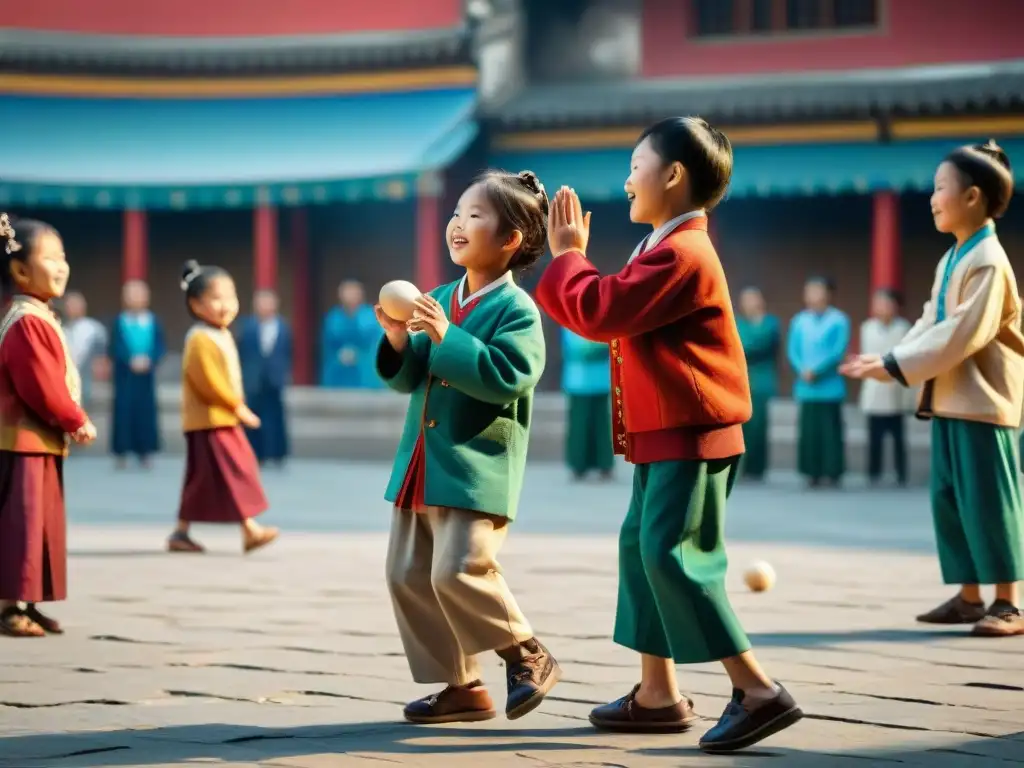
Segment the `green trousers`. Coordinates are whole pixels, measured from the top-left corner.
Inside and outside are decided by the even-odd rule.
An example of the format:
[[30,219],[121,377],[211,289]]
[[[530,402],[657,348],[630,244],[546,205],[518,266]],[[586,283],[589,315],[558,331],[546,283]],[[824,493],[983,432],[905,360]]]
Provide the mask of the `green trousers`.
[[1019,458],[1015,430],[984,423],[951,419],[935,418],[932,424],[931,468],[930,490],[938,553],[943,578],[946,584],[998,584],[1024,580],[1024,515],[1018,474]]
[[566,439],[566,461],[573,474],[581,475],[591,470],[610,471],[614,465],[610,395],[568,395],[568,421]]
[[798,447],[798,470],[800,474],[814,480],[826,479],[831,480],[840,480],[845,470],[844,428],[842,414],[842,403],[838,401],[830,401],[819,402],[812,401],[799,403]]
[[619,543],[619,591],[614,633],[614,642],[639,652],[684,663],[702,663],[736,656],[750,649],[749,641],[730,605],[725,588],[727,561],[724,539],[726,501],[735,480],[739,458],[709,461],[669,461],[635,466],[630,507],[621,529]]
[[742,475],[757,479],[763,478],[769,464],[769,409],[770,397],[761,396],[753,393],[753,409],[751,419],[743,425],[743,434],[745,446],[745,453],[742,460]]

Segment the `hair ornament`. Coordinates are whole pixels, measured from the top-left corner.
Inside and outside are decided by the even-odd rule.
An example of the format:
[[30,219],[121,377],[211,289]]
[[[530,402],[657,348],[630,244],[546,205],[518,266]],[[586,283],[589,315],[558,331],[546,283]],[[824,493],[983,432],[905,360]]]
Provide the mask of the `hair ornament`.
[[198,277],[201,272],[201,267],[198,265],[194,265],[190,269],[184,276],[180,284],[181,291],[187,291],[191,283]]
[[21,250],[22,245],[15,240],[16,232],[11,223],[7,212],[0,214],[0,237],[5,238],[6,240],[5,250],[7,254],[12,254]]

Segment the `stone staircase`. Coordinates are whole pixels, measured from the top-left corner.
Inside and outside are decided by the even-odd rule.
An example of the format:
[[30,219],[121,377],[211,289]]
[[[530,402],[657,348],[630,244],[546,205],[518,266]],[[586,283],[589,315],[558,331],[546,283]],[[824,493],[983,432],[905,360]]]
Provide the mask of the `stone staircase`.
[[[287,391],[286,399],[294,454],[299,457],[379,461],[392,459],[403,424],[407,398],[389,391],[344,391],[297,387]],[[565,426],[565,402],[562,394],[542,393],[536,397],[530,448],[530,460],[561,461]],[[793,401],[779,400],[772,403],[770,419],[771,465],[773,469],[791,469],[795,467],[797,411]],[[166,450],[181,453],[185,448],[180,428],[180,386],[162,381],[158,390],[161,429]],[[845,412],[848,468],[854,472],[863,472],[866,460],[866,429],[864,419],[856,407],[847,405]],[[928,423],[908,419],[908,438],[912,479],[919,481],[927,479],[930,441]],[[101,435],[109,435],[110,385],[98,383],[94,387],[92,414]]]

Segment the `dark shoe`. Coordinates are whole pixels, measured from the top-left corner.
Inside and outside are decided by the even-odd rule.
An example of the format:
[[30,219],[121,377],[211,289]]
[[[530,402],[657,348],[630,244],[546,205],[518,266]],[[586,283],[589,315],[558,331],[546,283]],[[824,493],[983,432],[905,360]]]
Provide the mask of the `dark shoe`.
[[1024,612],[1005,600],[997,600],[992,605],[985,616],[976,623],[971,633],[977,636],[1002,637],[1024,635]]
[[483,686],[477,685],[473,687],[448,687],[438,693],[407,704],[403,712],[405,719],[410,722],[420,724],[437,724],[459,722],[477,722],[495,718],[496,714],[491,697]]
[[743,705],[744,691],[734,690],[732,700],[727,706],[720,720],[701,739],[699,745],[702,750],[709,753],[726,753],[745,749],[789,727],[802,719],[803,714],[793,698],[782,686],[777,683],[780,693],[774,698],[749,712]]
[[168,539],[167,544],[167,548],[169,552],[184,553],[201,553],[205,551],[203,547],[187,534],[179,531],[172,534]]
[[929,612],[918,616],[916,620],[921,623],[946,625],[973,624],[984,618],[986,614],[984,603],[969,603],[958,594],[952,598]]
[[34,603],[29,603],[23,614],[37,624],[48,634],[63,634],[64,631],[58,621],[40,612]]
[[506,715],[508,719],[513,720],[520,718],[531,712],[539,706],[544,698],[561,678],[561,670],[557,662],[546,648],[534,638],[514,648],[498,652],[506,662],[508,685]]
[[662,708],[644,708],[636,703],[635,697],[641,685],[636,685],[629,694],[613,702],[597,707],[590,712],[589,720],[593,726],[601,730],[621,732],[666,733],[677,733],[687,731],[700,718],[693,712],[693,703],[688,697],[671,706]]
[[23,638],[34,637],[44,637],[46,633],[40,625],[26,615],[25,611],[14,604],[5,608],[0,613],[0,635]]

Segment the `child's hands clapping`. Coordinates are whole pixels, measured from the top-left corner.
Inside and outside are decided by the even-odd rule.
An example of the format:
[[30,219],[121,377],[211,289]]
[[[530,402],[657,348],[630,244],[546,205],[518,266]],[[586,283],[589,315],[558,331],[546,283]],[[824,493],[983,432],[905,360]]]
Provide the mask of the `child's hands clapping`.
[[412,318],[407,322],[407,327],[410,332],[424,331],[434,344],[439,344],[443,339],[450,324],[440,303],[432,296],[426,294],[415,300],[416,308]]

